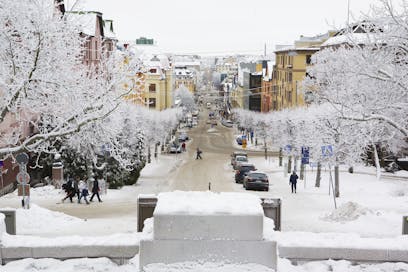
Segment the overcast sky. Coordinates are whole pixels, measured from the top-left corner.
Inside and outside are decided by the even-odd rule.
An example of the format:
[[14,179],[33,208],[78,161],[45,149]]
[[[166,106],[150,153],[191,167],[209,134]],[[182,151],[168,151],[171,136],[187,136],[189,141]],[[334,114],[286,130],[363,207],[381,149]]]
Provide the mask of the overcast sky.
[[[141,36],[155,39],[158,46],[166,51],[177,53],[216,53],[220,54],[233,53],[261,53],[266,42],[268,51],[272,52],[276,44],[290,44],[301,35],[310,36],[325,33],[329,29],[343,27],[347,20],[347,0],[186,0],[83,0],[82,6],[86,9],[102,12],[105,19],[113,19],[115,31],[119,40],[134,40]],[[350,9],[354,17],[358,18],[369,10],[370,5],[374,4],[377,0],[350,0]]]

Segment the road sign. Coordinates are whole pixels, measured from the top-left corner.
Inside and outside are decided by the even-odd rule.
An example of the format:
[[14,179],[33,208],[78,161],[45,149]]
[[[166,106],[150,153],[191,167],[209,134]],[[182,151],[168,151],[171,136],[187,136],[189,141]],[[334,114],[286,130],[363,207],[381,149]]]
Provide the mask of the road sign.
[[284,147],[284,151],[287,153],[290,153],[292,148],[291,145],[287,145]]
[[305,164],[309,164],[309,157],[302,157],[301,162],[301,163],[305,165]]
[[17,185],[18,187],[18,196],[22,196],[27,197],[25,196],[30,196],[30,185],[17,184],[19,185]]
[[30,175],[26,172],[19,172],[17,175],[16,179],[19,184],[26,184],[30,182]]
[[0,160],[0,168],[3,167],[4,167],[4,161],[2,160]]
[[322,151],[322,156],[325,157],[332,157],[334,153],[333,154],[333,149],[332,145],[325,145],[327,146],[323,146],[321,147]]
[[309,147],[304,147],[304,145],[301,149],[302,157],[302,164],[309,164]]
[[20,164],[27,164],[29,160],[29,156],[25,153],[21,153],[16,156],[16,161]]

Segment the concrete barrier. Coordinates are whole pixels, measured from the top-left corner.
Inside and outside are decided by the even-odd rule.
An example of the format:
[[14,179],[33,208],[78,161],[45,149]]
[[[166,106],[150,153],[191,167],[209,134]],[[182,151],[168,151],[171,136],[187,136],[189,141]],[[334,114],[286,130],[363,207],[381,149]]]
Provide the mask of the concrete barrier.
[[202,215],[164,214],[155,214],[154,219],[154,238],[160,240],[184,240],[188,239],[197,240],[214,240],[218,239],[229,240],[263,240],[263,214],[261,213],[257,215],[250,214],[246,215]]
[[80,258],[99,258],[106,257],[118,264],[124,264],[128,262],[128,260],[132,258],[139,253],[139,245],[111,246],[102,246],[98,245],[86,246],[65,246],[57,247],[59,246],[41,247],[4,247],[0,249],[1,250],[2,264],[21,259],[30,258],[40,259],[41,258],[52,258],[62,260]]
[[5,210],[0,210],[0,213],[4,214],[5,218],[6,232],[11,235],[15,235],[16,233],[16,211],[14,210],[7,210],[3,209]]
[[408,262],[408,251],[401,249],[382,249],[360,248],[345,248],[323,247],[302,247],[298,246],[294,247],[283,246],[279,246],[279,257],[289,259],[293,261],[313,261],[333,259],[334,260],[344,260],[360,262]]
[[154,263],[162,263],[167,264],[197,260],[207,262],[221,262],[225,261],[235,263],[254,263],[266,266],[271,268],[276,269],[277,259],[277,246],[275,241],[248,241],[226,240],[141,240],[140,245],[140,267],[142,271],[144,266]]

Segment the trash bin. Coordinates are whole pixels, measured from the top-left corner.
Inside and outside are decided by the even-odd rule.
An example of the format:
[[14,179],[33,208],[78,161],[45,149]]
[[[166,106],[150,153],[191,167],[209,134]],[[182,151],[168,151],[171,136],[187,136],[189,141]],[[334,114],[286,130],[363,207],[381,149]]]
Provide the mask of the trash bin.
[[16,235],[16,214],[15,210],[0,210],[0,213],[3,213],[5,216],[6,232],[11,235]]
[[402,232],[403,235],[408,235],[408,216],[403,216]]
[[280,231],[281,229],[281,199],[263,198],[261,198],[262,202],[262,206],[264,211],[264,215],[269,218],[273,219],[274,221],[275,228],[273,229],[276,231]]
[[137,231],[140,232],[143,230],[144,224],[145,219],[153,217],[153,213],[157,203],[157,197],[154,195],[139,195],[138,198],[137,206],[138,212],[138,222]]

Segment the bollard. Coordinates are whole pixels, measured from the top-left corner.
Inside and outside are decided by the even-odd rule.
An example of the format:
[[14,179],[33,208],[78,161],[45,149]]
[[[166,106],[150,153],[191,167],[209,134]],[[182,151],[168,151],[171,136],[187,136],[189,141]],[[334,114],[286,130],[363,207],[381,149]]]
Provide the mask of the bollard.
[[138,220],[137,231],[140,232],[143,230],[144,224],[145,219],[153,217],[153,213],[157,203],[157,197],[153,195],[139,195],[137,200]]
[[402,232],[403,235],[408,235],[408,216],[403,216]]
[[261,198],[262,204],[261,202],[264,212],[265,216],[274,220],[275,227],[274,230],[276,231],[280,231],[281,229],[281,199],[263,198]]
[[5,216],[6,232],[11,235],[16,235],[16,214],[15,210],[0,210],[0,213],[3,213]]

